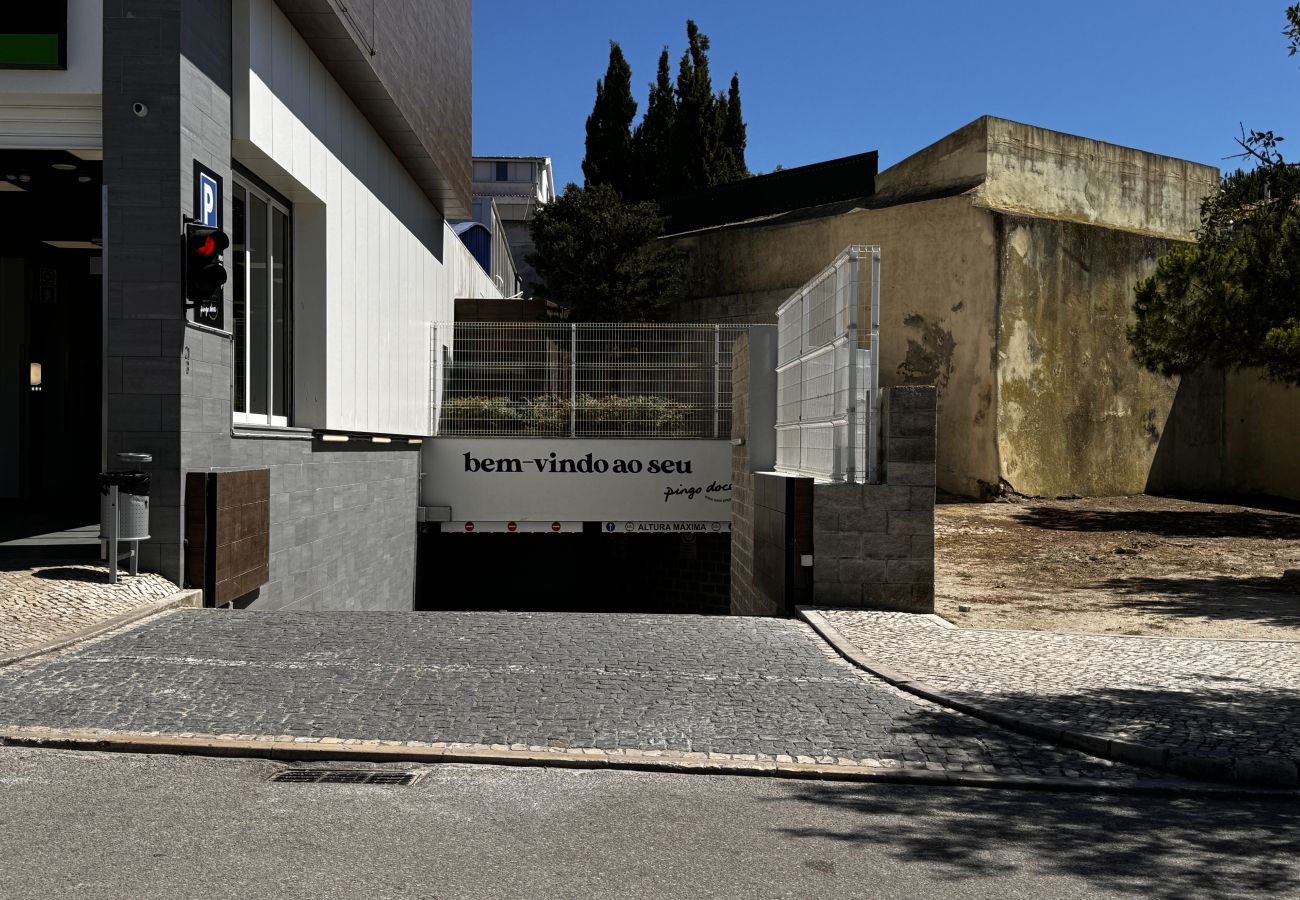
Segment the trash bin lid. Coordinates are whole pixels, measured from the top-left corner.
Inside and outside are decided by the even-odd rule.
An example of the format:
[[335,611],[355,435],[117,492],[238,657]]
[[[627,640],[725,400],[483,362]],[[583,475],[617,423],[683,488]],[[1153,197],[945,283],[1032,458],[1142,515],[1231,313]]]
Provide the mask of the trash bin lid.
[[120,492],[135,494],[148,494],[149,490],[151,477],[150,473],[131,471],[112,470],[105,472],[101,472],[99,476],[100,492],[106,496],[109,486],[117,485]]

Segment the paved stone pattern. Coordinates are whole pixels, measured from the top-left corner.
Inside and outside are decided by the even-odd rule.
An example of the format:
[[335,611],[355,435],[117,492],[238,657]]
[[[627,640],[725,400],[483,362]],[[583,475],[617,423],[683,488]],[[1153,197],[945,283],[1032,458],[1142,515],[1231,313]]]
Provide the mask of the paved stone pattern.
[[1134,779],[1149,773],[1052,747],[919,700],[847,664],[802,621],[687,616],[488,613],[357,613],[178,611],[64,654],[0,670],[0,725],[109,729],[128,732],[246,734],[525,745],[803,756],[822,762],[874,760],[891,767],[1004,774]]
[[880,664],[958,698],[1021,716],[1068,726],[1073,731],[1116,735],[1143,744],[1214,758],[1271,757],[1300,758],[1300,641],[1238,641],[1102,636],[1020,631],[982,631],[951,628],[929,616],[846,610],[818,610],[847,639]]
[[166,597],[179,589],[161,575],[145,573],[135,576],[120,574],[118,585],[109,585],[107,568],[80,560],[44,560],[39,564],[0,564],[0,655],[55,639]]

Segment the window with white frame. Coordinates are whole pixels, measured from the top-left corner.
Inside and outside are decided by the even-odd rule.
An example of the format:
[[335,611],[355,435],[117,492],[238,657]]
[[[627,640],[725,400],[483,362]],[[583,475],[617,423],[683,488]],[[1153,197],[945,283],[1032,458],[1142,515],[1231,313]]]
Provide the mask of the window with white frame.
[[244,424],[288,425],[291,369],[289,308],[291,304],[291,207],[236,176],[233,181],[232,226],[234,316],[233,393],[233,421]]

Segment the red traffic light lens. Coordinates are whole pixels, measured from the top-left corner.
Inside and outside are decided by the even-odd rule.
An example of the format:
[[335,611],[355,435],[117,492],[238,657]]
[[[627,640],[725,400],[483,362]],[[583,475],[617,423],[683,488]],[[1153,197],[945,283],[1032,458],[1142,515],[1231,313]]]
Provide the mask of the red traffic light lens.
[[208,235],[196,249],[196,251],[200,256],[208,257],[212,256],[216,250],[216,242],[212,236]]

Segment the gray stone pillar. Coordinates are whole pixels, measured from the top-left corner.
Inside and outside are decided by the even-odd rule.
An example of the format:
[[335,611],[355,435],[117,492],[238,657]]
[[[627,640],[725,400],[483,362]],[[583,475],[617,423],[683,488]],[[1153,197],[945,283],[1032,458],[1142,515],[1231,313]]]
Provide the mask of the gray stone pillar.
[[923,612],[934,611],[934,529],[936,428],[936,392],[933,386],[903,386],[885,389],[883,400],[884,483],[878,484],[818,484],[814,486],[813,557],[813,602],[818,605]]

